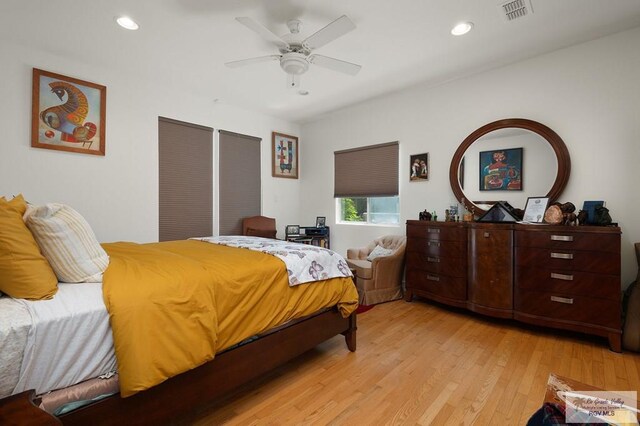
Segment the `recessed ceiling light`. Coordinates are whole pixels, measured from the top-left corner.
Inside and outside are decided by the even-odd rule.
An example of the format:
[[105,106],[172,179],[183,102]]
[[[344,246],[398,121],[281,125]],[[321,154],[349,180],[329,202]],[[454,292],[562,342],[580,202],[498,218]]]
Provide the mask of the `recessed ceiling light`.
[[300,90],[299,89],[298,94],[302,96],[306,96],[309,95],[309,91],[305,90]]
[[122,16],[118,18],[117,17],[116,21],[120,26],[126,29],[131,30],[135,30],[139,29],[139,26],[134,20],[127,16]]
[[471,22],[463,22],[458,24],[451,30],[451,34],[457,36],[463,35],[469,32],[473,27],[473,23]]

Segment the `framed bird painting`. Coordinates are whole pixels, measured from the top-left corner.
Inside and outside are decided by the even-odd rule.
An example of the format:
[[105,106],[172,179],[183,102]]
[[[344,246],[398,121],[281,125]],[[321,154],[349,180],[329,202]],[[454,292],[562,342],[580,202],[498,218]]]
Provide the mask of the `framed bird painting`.
[[101,85],[33,68],[32,106],[32,147],[75,152],[105,156],[105,148],[106,87]]

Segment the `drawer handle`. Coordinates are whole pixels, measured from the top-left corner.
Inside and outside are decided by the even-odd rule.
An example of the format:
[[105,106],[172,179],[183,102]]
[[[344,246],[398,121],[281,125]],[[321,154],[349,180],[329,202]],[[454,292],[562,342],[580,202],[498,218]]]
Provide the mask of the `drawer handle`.
[[572,281],[574,279],[573,276],[574,275],[569,275],[556,273],[552,273],[550,274],[551,278],[568,281]]
[[551,235],[550,239],[553,241],[560,241],[571,242],[575,239],[573,238],[575,237],[571,236],[555,235]]
[[427,262],[435,263],[439,263],[440,261],[440,259],[435,257],[427,257]]
[[435,242],[429,241],[428,243],[427,241],[427,246],[432,247],[430,246],[440,247],[441,243],[437,242]]
[[551,252],[550,255],[551,258],[568,260],[572,260],[573,258],[573,254]]
[[560,303],[569,304],[573,304],[573,298],[567,298],[555,296],[552,296],[550,297],[551,301]]
[[440,281],[440,277],[432,275],[427,275],[427,280],[439,282]]
[[427,232],[430,233],[440,233],[440,229],[438,228],[427,228]]

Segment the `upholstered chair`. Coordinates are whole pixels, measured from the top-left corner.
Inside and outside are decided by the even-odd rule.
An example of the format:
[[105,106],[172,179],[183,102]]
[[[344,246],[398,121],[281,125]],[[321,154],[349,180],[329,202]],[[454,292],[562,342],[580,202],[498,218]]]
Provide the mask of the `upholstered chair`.
[[[364,305],[371,305],[402,298],[402,279],[404,268],[404,259],[406,244],[406,237],[398,235],[389,235],[377,238],[365,248],[353,248],[347,250],[347,262],[351,269],[355,270],[357,288],[359,295],[359,304]],[[371,260],[371,253],[375,251],[384,251],[377,248],[377,246],[390,251],[388,254],[376,257]]]
[[275,219],[273,218],[262,216],[253,216],[242,219],[242,234],[246,236],[255,236],[275,239],[277,232]]

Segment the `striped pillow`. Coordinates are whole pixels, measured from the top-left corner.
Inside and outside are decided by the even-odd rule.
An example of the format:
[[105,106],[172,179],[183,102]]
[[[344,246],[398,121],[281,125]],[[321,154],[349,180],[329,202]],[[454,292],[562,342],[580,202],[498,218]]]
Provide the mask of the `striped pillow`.
[[62,282],[74,283],[85,282],[101,282],[103,273],[107,268],[109,261],[109,257],[98,242],[89,224],[80,214],[67,205],[52,203],[41,206],[29,207],[25,215],[26,224],[33,234],[42,252],[50,264],[58,279]]

